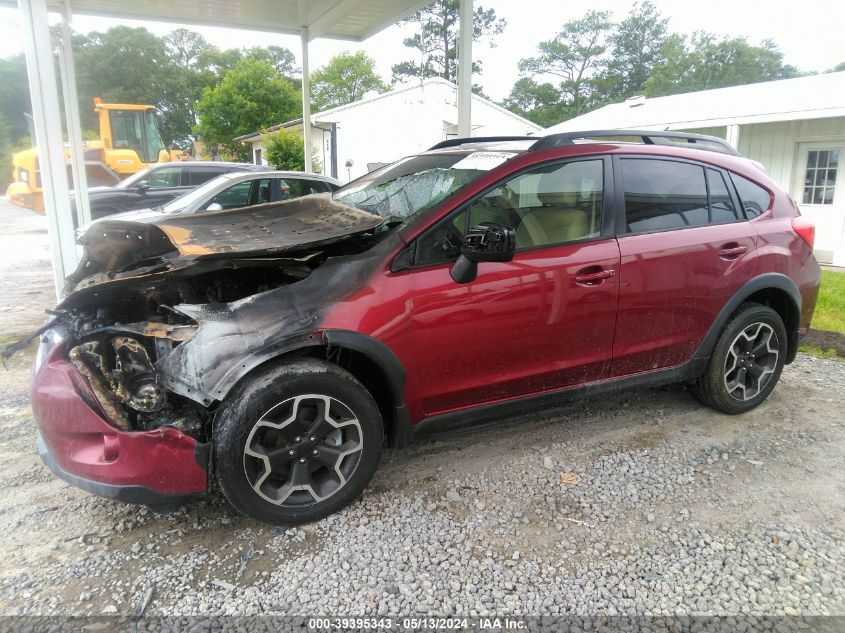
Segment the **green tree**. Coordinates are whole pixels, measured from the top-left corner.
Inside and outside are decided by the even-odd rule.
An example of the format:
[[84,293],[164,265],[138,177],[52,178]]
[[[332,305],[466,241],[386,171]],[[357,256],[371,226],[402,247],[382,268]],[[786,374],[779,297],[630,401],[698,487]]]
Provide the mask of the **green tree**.
[[608,63],[606,54],[613,28],[609,13],[590,10],[582,18],[568,21],[553,39],[540,42],[537,56],[520,60],[519,68],[522,73],[533,78],[549,77],[558,82],[558,87],[567,117],[580,115],[595,106],[601,99],[596,89],[598,77],[604,73]]
[[250,147],[234,141],[236,137],[269,127],[274,124],[301,116],[301,101],[299,93],[288,80],[279,75],[269,62],[252,59],[243,59],[224,75],[222,81],[215,87],[206,87],[197,106],[199,122],[195,127],[195,132],[206,144],[219,147],[226,157],[247,161],[250,157]]
[[381,93],[389,88],[375,72],[375,62],[362,51],[354,53],[345,52],[335,56],[324,66],[315,70],[312,75],[311,91],[314,110],[319,111],[354,102],[363,98],[366,93],[373,91]]
[[216,84],[217,77],[202,65],[204,55],[216,49],[200,35],[187,29],[177,29],[163,38],[169,61],[169,66],[160,78],[162,89],[161,101],[157,104],[162,114],[162,136],[174,144],[183,147],[188,147],[193,139],[192,130],[198,120],[196,105],[203,93],[205,86]]
[[12,160],[13,146],[12,139],[10,135],[10,128],[2,111],[0,111],[0,188],[5,189],[11,181],[12,177]]
[[290,80],[299,75],[300,69],[296,66],[294,54],[289,49],[273,45],[266,47],[253,47],[244,51],[245,57],[268,62],[273,66],[277,74]]
[[174,141],[171,130],[180,126],[168,122],[165,81],[172,68],[164,41],[144,28],[116,26],[103,33],[95,32],[74,38],[75,63],[80,104],[80,115],[84,128],[97,130],[97,119],[92,107],[92,97],[99,96],[104,102],[150,104],[162,108],[162,128],[168,132],[162,135],[167,143]]
[[668,35],[668,21],[649,0],[634,5],[627,17],[616,26],[609,38],[610,56],[604,74],[597,81],[601,101],[618,101],[643,92],[646,83],[657,66],[663,62],[663,45]]
[[29,128],[24,115],[31,112],[31,106],[28,88],[28,80],[24,56],[20,54],[0,60],[0,113],[4,118],[4,124],[7,128],[6,133],[9,139],[13,141],[29,136]]
[[794,77],[800,74],[794,66],[784,64],[782,52],[772,40],[765,40],[758,46],[751,45],[743,38],[721,38],[711,33],[697,32],[690,37],[675,35],[668,37],[664,43],[661,51],[664,61],[656,66],[652,75],[645,84],[645,93],[650,96],[658,96],[718,88]]
[[263,144],[265,155],[269,164],[280,170],[305,171],[304,162],[304,142],[302,136],[282,129],[275,133],[266,135]]
[[[419,33],[405,39],[404,45],[417,51],[422,58],[422,62],[412,61],[405,61],[392,66],[394,82],[409,78],[419,78],[440,77],[453,82],[457,80],[457,51],[459,20],[459,0],[437,0],[400,23],[402,24],[419,24]],[[495,45],[494,37],[503,32],[507,22],[503,19],[497,19],[495,11],[478,6],[474,9],[473,22],[473,41],[488,40],[491,46]],[[473,62],[473,73],[481,73],[481,67],[479,62]]]
[[228,72],[245,59],[265,62],[273,66],[277,74],[291,81],[298,90],[300,88],[299,69],[295,64],[294,54],[286,48],[275,46],[267,47],[235,48],[222,50],[215,48],[205,51],[199,56],[197,65],[211,76],[209,85],[216,83]]
[[540,84],[529,77],[525,77],[518,80],[514,85],[508,97],[503,101],[501,105],[543,127],[554,125],[566,118],[566,110],[559,90],[555,86],[548,82]]

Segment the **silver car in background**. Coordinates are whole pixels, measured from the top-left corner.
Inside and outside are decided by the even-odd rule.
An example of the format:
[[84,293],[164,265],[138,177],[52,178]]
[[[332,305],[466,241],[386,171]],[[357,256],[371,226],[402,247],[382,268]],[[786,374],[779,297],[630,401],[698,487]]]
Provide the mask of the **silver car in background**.
[[[258,172],[232,172],[221,175],[159,207],[134,210],[108,216],[102,219],[112,221],[116,220],[137,221],[172,213],[202,213],[282,201],[316,193],[331,193],[340,187],[341,183],[334,178],[316,173],[291,171],[262,171]],[[95,220],[77,230],[77,239],[91,227],[101,220]]]

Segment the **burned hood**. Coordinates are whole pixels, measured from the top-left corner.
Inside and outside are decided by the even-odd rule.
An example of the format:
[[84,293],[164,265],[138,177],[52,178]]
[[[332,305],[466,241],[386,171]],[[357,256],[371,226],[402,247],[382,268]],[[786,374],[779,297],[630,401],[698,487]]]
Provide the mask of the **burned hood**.
[[126,276],[133,277],[146,271],[183,268],[199,261],[213,258],[271,256],[314,248],[375,229],[385,221],[382,217],[334,201],[330,194],[317,194],[287,201],[217,212],[182,214],[164,214],[140,218],[136,221],[105,220],[94,223],[79,240],[84,248],[84,257],[79,267],[68,279],[65,294]]

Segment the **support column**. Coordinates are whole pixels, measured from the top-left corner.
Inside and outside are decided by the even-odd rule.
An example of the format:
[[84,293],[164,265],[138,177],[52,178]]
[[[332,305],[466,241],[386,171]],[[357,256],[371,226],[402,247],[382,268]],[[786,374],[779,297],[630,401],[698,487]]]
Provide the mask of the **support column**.
[[460,0],[460,18],[458,48],[458,137],[471,137],[471,110],[472,88],[472,44],[473,22],[473,9],[472,0]]
[[65,116],[71,152],[70,154],[74,187],[76,199],[76,209],[77,225],[81,226],[90,222],[91,218],[82,134],[72,46],[71,11],[70,0],[65,0],[62,15],[62,45],[59,56],[61,80],[65,107]]
[[302,101],[303,117],[302,121],[303,130],[304,152],[305,171],[312,171],[312,133],[310,119],[311,114],[310,103],[310,73],[308,51],[309,36],[307,27],[302,27],[300,31],[301,38],[302,60]]
[[24,47],[33,113],[33,119],[39,158],[40,179],[43,192],[45,212],[48,222],[54,280],[57,298],[61,295],[66,275],[75,270],[77,259],[64,156],[61,119],[50,35],[46,0],[19,0],[18,4],[22,20]]
[[739,149],[739,142],[740,126],[735,124],[726,126],[726,141],[737,150]]

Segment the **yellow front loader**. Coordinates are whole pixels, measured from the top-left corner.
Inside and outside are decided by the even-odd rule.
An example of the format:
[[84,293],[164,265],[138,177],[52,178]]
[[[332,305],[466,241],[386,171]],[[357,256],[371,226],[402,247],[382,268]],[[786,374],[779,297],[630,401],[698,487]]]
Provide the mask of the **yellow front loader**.
[[[188,155],[180,150],[168,150],[161,139],[155,115],[155,107],[150,105],[124,104],[105,104],[95,97],[94,106],[99,118],[100,140],[84,141],[84,155],[89,186],[112,185],[152,164],[187,159]],[[32,148],[13,154],[13,180],[6,192],[7,199],[16,204],[43,214],[43,197],[37,149]],[[69,184],[73,186],[70,174],[70,150],[66,144],[65,153]]]

